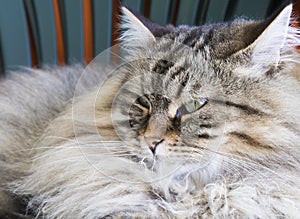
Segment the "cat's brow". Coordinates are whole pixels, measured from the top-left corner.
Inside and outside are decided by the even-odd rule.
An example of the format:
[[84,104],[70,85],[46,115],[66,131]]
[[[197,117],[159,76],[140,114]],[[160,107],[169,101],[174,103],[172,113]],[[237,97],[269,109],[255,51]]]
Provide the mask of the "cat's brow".
[[236,103],[230,101],[226,101],[215,99],[210,99],[211,102],[224,105],[227,106],[233,107],[237,108],[250,115],[264,115],[265,113],[257,109],[247,105]]

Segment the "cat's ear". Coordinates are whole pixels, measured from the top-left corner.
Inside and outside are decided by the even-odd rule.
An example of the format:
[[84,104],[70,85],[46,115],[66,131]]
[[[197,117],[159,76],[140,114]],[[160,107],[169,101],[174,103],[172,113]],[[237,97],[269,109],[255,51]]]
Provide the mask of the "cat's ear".
[[266,21],[268,23],[266,27],[253,43],[249,45],[247,49],[250,49],[252,52],[252,63],[265,66],[277,66],[280,62],[284,61],[285,55],[289,53],[299,43],[297,31],[295,28],[290,27],[292,11],[292,3],[283,9],[277,16]]
[[131,11],[125,7],[122,7],[121,28],[123,32],[120,39],[123,46],[129,49],[133,49],[135,48],[142,47],[150,42],[155,42],[157,37],[159,37],[167,32],[171,31],[173,27],[169,26],[164,27],[157,24],[142,16],[135,13],[135,12]]
[[138,44],[143,44],[148,41],[155,41],[155,37],[154,36],[151,32],[141,21],[138,17],[134,15],[135,14],[125,7],[122,7],[122,13],[121,28],[123,31],[121,38],[121,42],[127,47],[134,47],[140,45]]

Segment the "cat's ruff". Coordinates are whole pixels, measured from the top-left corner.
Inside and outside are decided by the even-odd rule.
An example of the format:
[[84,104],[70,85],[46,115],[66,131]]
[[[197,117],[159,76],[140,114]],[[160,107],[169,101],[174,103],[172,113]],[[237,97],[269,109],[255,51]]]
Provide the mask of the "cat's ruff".
[[100,73],[109,70],[96,65],[87,69],[86,77],[82,77],[83,66],[60,67],[37,70],[25,69],[0,83],[0,186],[0,216],[12,218],[23,215],[51,218],[101,218],[106,216],[117,218],[297,218],[300,214],[300,80],[298,63],[300,59],[295,47],[300,45],[299,29],[288,26],[291,22],[292,5],[288,5],[279,13],[264,21],[251,21],[240,19],[227,23],[206,25],[201,27],[171,26],[163,27],[138,18],[127,9],[123,8],[123,23],[122,48],[126,50],[127,65],[116,70],[117,75],[106,80]]

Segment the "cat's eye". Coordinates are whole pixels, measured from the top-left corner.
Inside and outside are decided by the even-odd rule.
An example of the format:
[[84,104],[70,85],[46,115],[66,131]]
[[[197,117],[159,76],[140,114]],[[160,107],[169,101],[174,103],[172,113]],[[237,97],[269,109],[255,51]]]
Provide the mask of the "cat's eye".
[[190,102],[185,105],[186,111],[189,113],[191,113],[197,110],[198,110],[208,103],[208,99],[206,98],[205,98],[198,100],[194,100]]
[[141,106],[147,109],[150,109],[150,103],[147,97],[146,96],[142,96],[138,98],[137,101]]
[[203,98],[199,100],[194,100],[180,107],[180,110],[179,110],[181,114],[185,114],[192,113],[200,109],[206,105],[209,101],[208,98]]

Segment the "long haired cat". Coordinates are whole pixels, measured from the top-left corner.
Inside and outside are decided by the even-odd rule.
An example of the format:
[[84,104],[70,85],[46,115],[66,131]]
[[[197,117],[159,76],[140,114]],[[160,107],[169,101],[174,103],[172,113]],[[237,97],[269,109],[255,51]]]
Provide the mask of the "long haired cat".
[[[190,27],[185,25],[176,27],[170,26],[162,27],[134,14],[123,7],[122,26],[124,30],[121,40],[124,57],[123,63],[116,66],[104,67],[95,63],[85,69],[81,66],[34,70],[25,70],[1,82],[0,89],[0,160],[1,170],[0,213],[1,217],[92,218],[296,218],[300,215],[300,93],[298,62],[299,56],[296,48],[299,44],[299,30],[291,25],[292,5],[288,5],[272,17],[258,21],[238,19],[231,22]],[[105,72],[112,72],[107,78]]]

